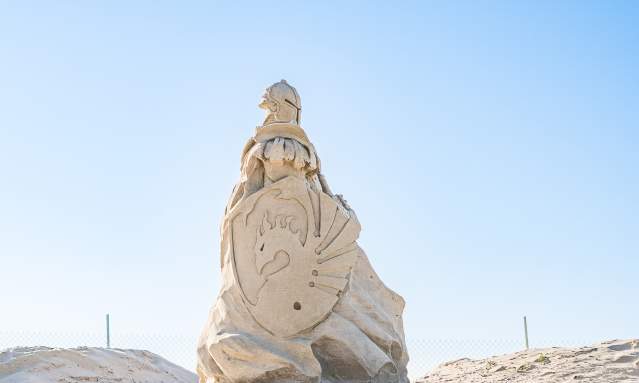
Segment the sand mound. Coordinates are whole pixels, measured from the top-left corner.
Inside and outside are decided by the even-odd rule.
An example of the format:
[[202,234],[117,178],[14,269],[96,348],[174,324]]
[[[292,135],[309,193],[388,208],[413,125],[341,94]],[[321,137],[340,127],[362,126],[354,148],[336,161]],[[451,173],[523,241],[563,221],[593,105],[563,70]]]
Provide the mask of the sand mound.
[[541,383],[577,381],[582,382],[628,382],[639,382],[639,339],[635,340],[613,341],[605,342],[590,347],[572,348],[560,348],[536,349],[479,360],[462,359],[442,364],[422,379],[418,379],[416,383],[437,383],[448,382],[471,383],[487,383],[500,382],[519,383],[530,382]]
[[66,349],[43,347],[20,347],[5,350],[0,353],[0,383],[85,383],[89,382],[108,383],[193,383],[198,381],[196,375],[148,351],[138,350],[109,349],[89,347]]

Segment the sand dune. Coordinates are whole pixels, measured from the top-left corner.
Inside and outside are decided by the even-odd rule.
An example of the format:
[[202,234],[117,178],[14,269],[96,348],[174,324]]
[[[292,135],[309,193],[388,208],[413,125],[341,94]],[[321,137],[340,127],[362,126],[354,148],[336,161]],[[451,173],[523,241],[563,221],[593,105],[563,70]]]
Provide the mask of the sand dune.
[[487,383],[506,382],[510,383],[599,382],[624,383],[639,382],[639,339],[633,340],[618,340],[600,343],[589,347],[573,348],[561,348],[533,349],[526,351],[479,360],[462,359],[442,364],[424,378],[418,379],[416,383],[441,383],[445,382],[466,383]]
[[85,383],[89,382],[108,383],[194,383],[198,381],[196,375],[148,351],[138,350],[111,349],[88,347],[82,347],[71,349],[66,349],[43,347],[20,347],[5,350],[0,353],[0,383]]

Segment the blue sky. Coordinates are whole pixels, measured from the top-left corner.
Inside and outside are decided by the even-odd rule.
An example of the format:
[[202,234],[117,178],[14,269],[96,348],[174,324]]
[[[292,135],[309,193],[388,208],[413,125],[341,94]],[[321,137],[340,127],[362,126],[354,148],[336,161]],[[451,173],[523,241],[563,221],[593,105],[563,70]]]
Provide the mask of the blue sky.
[[219,290],[219,223],[229,194],[239,175],[239,156],[243,145],[263,116],[256,106],[264,86],[284,78],[297,87],[303,102],[303,125],[319,152],[330,187],[347,198],[362,223],[361,243],[384,282],[406,298],[405,327],[408,339],[521,339],[521,316],[528,315],[532,343],[570,339],[589,341],[639,336],[639,126],[639,7],[635,2],[555,1],[515,2],[196,2],[140,1],[51,2],[3,1],[0,7],[0,269],[2,311],[0,330],[102,332],[104,313],[110,312],[119,331],[180,333],[196,337]]

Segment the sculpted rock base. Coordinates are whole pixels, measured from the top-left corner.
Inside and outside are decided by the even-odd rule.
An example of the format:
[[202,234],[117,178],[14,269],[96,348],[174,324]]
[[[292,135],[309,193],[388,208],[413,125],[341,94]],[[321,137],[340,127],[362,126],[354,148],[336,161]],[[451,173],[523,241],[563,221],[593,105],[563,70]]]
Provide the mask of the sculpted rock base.
[[399,296],[386,288],[372,269],[363,251],[358,250],[357,261],[352,271],[349,287],[326,320],[306,333],[287,339],[281,339],[270,334],[253,321],[241,298],[241,294],[234,283],[225,283],[217,302],[210,313],[208,322],[198,348],[199,362],[198,373],[202,382],[206,382],[206,377],[215,377],[219,383],[235,382],[408,382],[405,366],[408,360],[405,348],[401,318],[404,302]]

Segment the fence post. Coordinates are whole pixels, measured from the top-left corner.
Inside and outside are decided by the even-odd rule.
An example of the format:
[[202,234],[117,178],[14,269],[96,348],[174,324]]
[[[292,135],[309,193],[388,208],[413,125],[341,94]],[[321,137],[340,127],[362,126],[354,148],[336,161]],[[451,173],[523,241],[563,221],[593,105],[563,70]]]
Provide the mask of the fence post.
[[106,314],[106,340],[107,348],[110,348],[110,319],[109,314]]
[[526,316],[523,317],[524,323],[525,341],[526,350],[530,349],[529,348],[529,342],[528,331],[527,320]]

